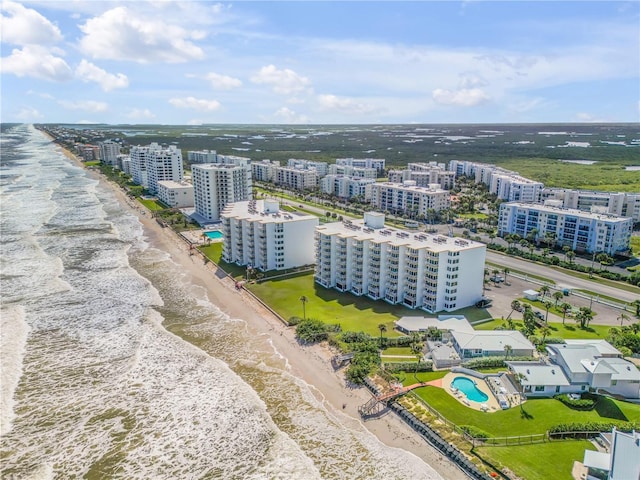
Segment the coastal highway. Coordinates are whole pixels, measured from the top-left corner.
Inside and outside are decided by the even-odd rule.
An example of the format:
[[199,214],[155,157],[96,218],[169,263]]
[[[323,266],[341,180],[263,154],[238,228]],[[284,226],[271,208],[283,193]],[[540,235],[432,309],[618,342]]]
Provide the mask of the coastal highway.
[[[612,286],[601,283],[596,280],[591,280],[575,277],[571,275],[546,266],[534,263],[515,257],[507,256],[487,249],[486,261],[491,263],[505,267],[525,273],[547,278],[550,284],[554,284],[560,288],[578,289],[590,291],[597,295],[604,295],[609,297],[618,299],[621,303],[630,303],[640,298],[640,292],[631,292]],[[293,200],[283,199],[279,199],[282,203],[297,207],[304,205],[304,209],[323,216],[326,210],[321,207],[312,206],[308,204]],[[441,234],[447,235],[447,226],[438,225]]]
[[487,249],[486,261],[490,263],[528,274],[536,275],[538,277],[546,277],[550,283],[554,283],[558,288],[581,289],[618,299],[621,302],[630,303],[636,300],[640,299],[640,293],[631,292],[601,283],[596,280],[591,280],[575,277],[569,274],[551,268],[514,257],[508,256],[488,250]]

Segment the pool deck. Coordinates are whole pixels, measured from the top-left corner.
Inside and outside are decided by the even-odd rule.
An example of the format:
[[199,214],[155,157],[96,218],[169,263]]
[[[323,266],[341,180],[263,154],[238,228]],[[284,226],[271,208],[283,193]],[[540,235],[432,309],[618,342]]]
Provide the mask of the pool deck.
[[[453,397],[457,399],[462,404],[469,408],[480,411],[483,411],[483,404],[488,407],[485,411],[489,413],[502,410],[501,409],[496,398],[489,388],[487,384],[484,380],[460,373],[449,372],[442,379],[442,388]],[[481,403],[469,400],[467,398],[462,392],[454,393],[451,384],[453,380],[458,377],[462,377],[470,379],[476,384],[477,388],[489,397],[486,401]]]

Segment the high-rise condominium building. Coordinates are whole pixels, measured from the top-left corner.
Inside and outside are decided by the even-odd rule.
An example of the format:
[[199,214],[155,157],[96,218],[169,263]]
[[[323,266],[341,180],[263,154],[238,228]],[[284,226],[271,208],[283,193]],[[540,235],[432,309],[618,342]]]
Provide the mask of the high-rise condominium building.
[[228,204],[221,215],[224,237],[223,258],[226,262],[249,266],[263,271],[293,268],[314,263],[315,253],[313,243],[314,231],[319,222],[316,216],[292,212],[280,211],[278,200],[253,200]]
[[117,158],[120,153],[120,144],[109,140],[99,143],[99,156],[102,163],[106,165],[115,166],[117,165]]
[[200,223],[216,222],[220,220],[220,214],[227,204],[252,199],[252,192],[251,169],[249,163],[237,164],[192,164],[192,181],[194,189],[194,202],[195,208],[194,219]]
[[370,212],[365,214],[364,221],[346,221],[321,225],[316,228],[315,242],[316,254],[315,282],[325,287],[358,295],[365,295],[375,300],[382,299],[392,304],[401,304],[411,308],[420,308],[428,312],[451,311],[472,305],[482,298],[486,246],[480,243],[456,238],[403,231],[385,227],[383,214]]
[[167,180],[177,182],[183,182],[183,163],[181,150],[174,145],[168,147],[150,151],[146,157],[148,190],[153,194],[158,193],[158,182]]

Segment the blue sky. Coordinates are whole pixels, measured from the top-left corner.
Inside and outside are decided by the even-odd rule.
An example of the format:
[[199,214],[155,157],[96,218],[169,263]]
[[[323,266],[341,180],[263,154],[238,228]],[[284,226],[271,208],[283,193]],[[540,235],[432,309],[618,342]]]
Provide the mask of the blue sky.
[[299,2],[118,1],[48,0],[17,2],[2,0],[1,51],[2,122],[129,123],[189,124],[214,123],[480,123],[640,122],[640,2],[590,1],[415,1]]

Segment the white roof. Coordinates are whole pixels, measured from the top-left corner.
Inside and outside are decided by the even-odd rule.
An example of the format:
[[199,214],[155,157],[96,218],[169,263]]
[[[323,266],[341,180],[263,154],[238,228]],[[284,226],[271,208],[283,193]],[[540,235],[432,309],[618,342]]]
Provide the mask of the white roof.
[[581,373],[585,372],[585,365],[581,362],[586,361],[590,361],[600,357],[599,350],[594,346],[588,345],[552,344],[547,346],[547,350],[560,356],[571,372],[576,373]]
[[273,213],[267,213],[265,210],[265,200],[253,200],[251,201],[244,201],[227,204],[221,214],[222,217],[235,218],[254,222],[267,223],[278,223],[297,222],[305,220],[315,220],[316,225],[318,221],[316,216],[298,212],[291,212],[280,210]]
[[338,235],[345,238],[351,238],[361,241],[369,240],[377,243],[398,246],[406,246],[416,249],[427,249],[434,252],[451,251],[460,251],[474,249],[486,249],[486,245],[481,243],[459,238],[428,234],[420,232],[416,233],[389,227],[379,228],[370,228],[361,220],[344,220],[346,221],[319,225],[315,230],[324,235]]
[[486,351],[497,351],[504,350],[505,345],[510,345],[513,350],[535,350],[534,345],[526,339],[522,333],[518,331],[497,330],[491,331],[483,331],[465,332],[453,331],[452,335],[461,349],[478,349]]
[[640,381],[640,370],[632,363],[621,358],[608,358],[600,360],[605,363],[615,371],[612,376],[612,380]]
[[474,329],[464,316],[456,315],[442,315],[437,318],[417,316],[404,316],[395,322],[397,326],[407,331],[424,331],[431,327],[441,330],[451,330],[473,332]]
[[590,450],[585,450],[585,453],[583,463],[586,467],[594,468],[600,470],[609,471],[610,465],[610,454],[602,452]]
[[604,355],[608,355],[622,356],[621,352],[614,347],[608,342],[604,340],[588,339],[568,339],[564,342],[569,345],[583,345],[592,346],[596,348],[600,354]]
[[523,376],[520,382],[523,385],[530,385],[567,386],[571,384],[560,367],[556,365],[552,365],[530,362],[507,362],[510,368],[517,374],[522,374]]

